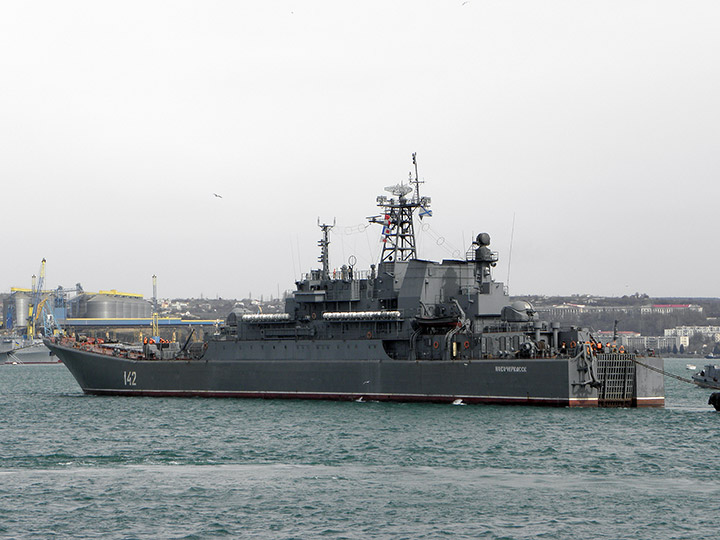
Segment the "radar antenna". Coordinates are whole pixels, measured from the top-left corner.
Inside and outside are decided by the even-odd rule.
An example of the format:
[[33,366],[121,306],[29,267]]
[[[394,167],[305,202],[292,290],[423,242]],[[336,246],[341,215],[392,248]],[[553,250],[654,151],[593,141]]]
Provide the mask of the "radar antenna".
[[329,237],[328,239],[329,232],[336,224],[335,218],[332,225],[326,224],[321,224],[318,217],[318,225],[321,229],[323,233],[323,238],[318,243],[321,249],[321,254],[318,259],[322,266],[322,279],[329,279]]
[[[416,154],[412,153],[413,163],[415,167],[415,180],[410,176],[409,184],[415,184],[414,188],[410,185],[401,183],[384,188],[395,197],[379,196],[376,200],[378,205],[383,211],[382,215],[369,217],[368,220],[373,223],[383,224],[382,238],[383,248],[380,262],[407,261],[417,258],[413,214],[415,210],[419,210],[419,218],[429,217],[433,214],[430,208],[431,198],[419,196],[419,181],[417,173],[417,165]],[[410,199],[406,196],[414,191],[414,195]]]
[[418,172],[418,168],[417,164],[416,153],[412,153],[412,159],[415,171],[415,178],[413,181],[411,178],[410,182],[415,184],[415,199],[419,201],[420,199],[419,185],[424,182],[419,181]]

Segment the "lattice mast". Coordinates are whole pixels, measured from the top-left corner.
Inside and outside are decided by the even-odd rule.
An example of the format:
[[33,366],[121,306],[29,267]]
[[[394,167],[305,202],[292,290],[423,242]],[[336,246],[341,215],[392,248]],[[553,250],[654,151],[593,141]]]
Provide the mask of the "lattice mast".
[[402,183],[384,188],[395,197],[377,196],[377,204],[384,211],[381,215],[368,218],[370,222],[383,224],[383,249],[380,262],[406,261],[417,258],[416,242],[415,238],[413,213],[418,209],[420,219],[433,215],[430,209],[431,198],[427,197],[421,197],[419,191],[420,182],[418,175],[416,154],[412,153],[412,157],[415,170],[415,179],[409,174],[409,184]]

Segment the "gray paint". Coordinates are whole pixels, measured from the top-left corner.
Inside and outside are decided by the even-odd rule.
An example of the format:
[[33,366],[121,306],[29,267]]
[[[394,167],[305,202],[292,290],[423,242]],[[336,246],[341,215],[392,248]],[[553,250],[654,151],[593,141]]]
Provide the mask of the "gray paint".
[[[327,399],[376,399],[524,403],[564,405],[596,405],[605,382],[597,374],[612,373],[617,368],[629,374],[619,405],[663,405],[664,397],[663,375],[635,365],[633,354],[598,354],[588,330],[540,321],[527,303],[511,304],[504,286],[491,277],[498,255],[490,250],[488,233],[479,234],[467,260],[445,260],[440,263],[415,258],[381,262],[377,268],[359,278],[351,267],[331,276],[326,270],[313,270],[296,284],[298,289],[286,301],[285,316],[241,316],[234,311],[215,335],[172,360],[134,360],[47,342],[67,366],[87,393],[166,395],[206,395],[256,397],[299,397]],[[107,298],[94,298],[86,301],[110,312]],[[654,364],[662,369],[662,359],[653,359]]]

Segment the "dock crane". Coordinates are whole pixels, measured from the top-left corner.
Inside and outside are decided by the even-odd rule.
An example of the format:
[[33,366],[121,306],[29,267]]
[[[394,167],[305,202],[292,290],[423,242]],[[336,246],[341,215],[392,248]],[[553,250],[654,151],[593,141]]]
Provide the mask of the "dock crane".
[[151,331],[152,335],[156,340],[159,335],[159,316],[158,312],[157,291],[157,276],[153,274],[152,278],[153,288],[153,303],[152,326]]
[[34,339],[36,334],[36,327],[41,308],[41,298],[45,281],[46,258],[43,258],[41,264],[39,274],[39,278],[38,280],[34,274],[32,277],[32,297],[27,320],[27,329],[26,334],[28,339]]
[[[59,287],[57,291],[48,291],[44,290],[46,271],[46,259],[42,258],[39,277],[32,276],[31,302],[28,310],[28,314],[26,332],[26,338],[32,340],[37,336],[39,328],[43,328],[43,336],[52,336],[61,330],[55,318],[52,308],[53,302],[48,303],[48,301],[66,291]],[[76,287],[80,288],[79,283]]]

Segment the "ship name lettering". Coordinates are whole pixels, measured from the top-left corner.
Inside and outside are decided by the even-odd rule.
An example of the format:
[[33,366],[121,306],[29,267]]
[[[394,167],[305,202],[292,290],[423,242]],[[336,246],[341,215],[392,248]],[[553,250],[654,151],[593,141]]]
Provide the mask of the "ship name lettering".
[[136,372],[134,371],[124,371],[123,374],[123,378],[125,386],[136,386]]
[[496,366],[495,369],[496,372],[501,372],[522,373],[527,373],[527,366]]

